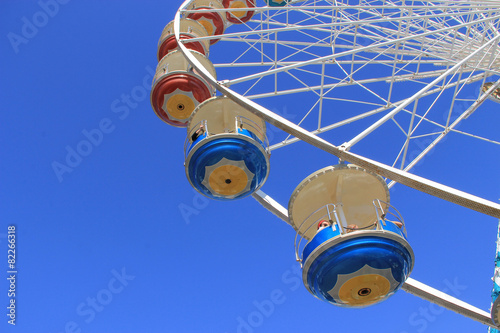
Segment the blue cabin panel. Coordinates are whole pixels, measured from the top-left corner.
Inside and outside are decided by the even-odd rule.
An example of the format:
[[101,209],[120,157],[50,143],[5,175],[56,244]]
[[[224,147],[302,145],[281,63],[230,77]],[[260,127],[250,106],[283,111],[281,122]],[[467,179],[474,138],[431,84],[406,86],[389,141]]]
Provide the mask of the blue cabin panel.
[[[362,307],[377,303],[387,298],[393,294],[400,288],[411,272],[413,265],[413,254],[407,242],[402,237],[383,237],[381,231],[357,232],[344,238],[335,236],[325,243],[324,239],[335,232],[328,228],[319,232],[304,249],[304,281],[309,291],[318,298],[335,305],[350,307]],[[327,243],[331,241],[331,246]]]
[[216,136],[208,139],[198,138],[189,148],[189,156],[186,162],[186,171],[191,184],[201,193],[210,198],[221,200],[229,200],[246,197],[262,186],[267,178],[269,171],[269,162],[268,155],[261,145],[254,140],[247,139],[238,134]]

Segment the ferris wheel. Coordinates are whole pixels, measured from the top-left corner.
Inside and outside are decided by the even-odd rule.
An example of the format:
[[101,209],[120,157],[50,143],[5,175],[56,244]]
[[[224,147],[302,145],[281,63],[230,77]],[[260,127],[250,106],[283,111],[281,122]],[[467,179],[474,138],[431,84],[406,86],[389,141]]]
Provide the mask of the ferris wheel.
[[[396,0],[308,0],[304,1],[268,0],[256,3],[252,0],[191,0],[181,5],[175,19],[164,30],[158,45],[158,66],[151,95],[152,107],[162,120],[173,126],[188,128],[185,149],[186,175],[191,185],[205,196],[218,200],[233,200],[251,195],[267,209],[296,229],[296,255],[302,266],[304,286],[317,298],[336,305],[352,307],[368,306],[383,300],[402,289],[492,327],[500,325],[499,302],[494,302],[490,314],[410,278],[414,258],[401,215],[390,203],[389,189],[398,183],[493,217],[500,218],[500,204],[411,173],[414,167],[449,137],[466,137],[498,150],[500,139],[462,125],[487,99],[500,103],[500,4],[495,1],[473,0],[414,1]],[[301,141],[338,157],[339,163],[306,175],[294,191],[287,209],[261,190],[269,175],[272,152],[292,146]],[[301,97],[292,117],[271,111],[270,107],[285,102],[289,96]],[[271,124],[283,131],[269,142],[265,125]]]

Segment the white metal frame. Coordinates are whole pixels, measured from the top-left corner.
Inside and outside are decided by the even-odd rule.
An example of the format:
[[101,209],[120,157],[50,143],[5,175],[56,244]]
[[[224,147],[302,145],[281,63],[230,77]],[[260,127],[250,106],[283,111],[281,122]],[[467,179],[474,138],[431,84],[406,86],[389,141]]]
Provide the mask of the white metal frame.
[[[302,140],[339,158],[392,180],[390,187],[397,182],[423,192],[496,218],[500,218],[500,205],[496,203],[407,172],[450,132],[474,136],[457,130],[456,126],[473,113],[500,84],[500,79],[485,93],[481,93],[462,114],[452,121],[451,113],[460,90],[468,83],[480,81],[484,82],[487,77],[500,74],[498,70],[500,62],[497,46],[500,39],[498,31],[493,36],[479,35],[480,30],[471,28],[478,25],[491,27],[497,31],[500,24],[500,4],[496,1],[452,1],[456,4],[474,4],[477,20],[464,20],[465,13],[460,11],[460,7],[444,1],[437,5],[430,1],[420,1],[428,5],[424,9],[404,4],[398,6],[400,12],[394,11],[396,0],[383,0],[381,6],[351,6],[347,9],[341,1],[336,2],[336,8],[318,6],[316,9],[332,10],[335,14],[335,21],[327,24],[310,25],[306,27],[321,32],[329,31],[336,38],[340,30],[354,39],[351,49],[303,61],[284,61],[262,56],[261,62],[242,63],[241,66],[274,66],[274,68],[240,78],[217,82],[188,51],[179,39],[179,23],[181,12],[190,1],[186,0],[175,16],[175,32],[181,51],[200,74],[221,93],[273,125],[295,137],[278,144],[271,146],[271,150]],[[418,74],[404,71],[406,65],[424,66],[429,63],[444,65],[444,69],[433,74],[438,76],[409,98],[393,101],[390,92],[388,97],[378,96],[382,102],[371,110],[338,123],[322,126],[321,115],[321,103],[326,97],[324,92],[343,85],[356,84],[367,90],[368,80],[355,81],[353,77],[356,72],[354,65],[376,64],[393,67],[391,76],[371,80],[390,82],[391,86],[399,80],[416,80],[430,76],[424,72]],[[406,135],[406,142],[401,151],[400,168],[395,168],[397,159],[392,166],[355,154],[349,151],[355,144],[400,112],[405,112],[411,115],[412,120],[408,129],[403,131]],[[441,129],[434,140],[412,161],[405,163],[409,140],[416,138],[414,130],[426,117],[416,113],[418,100],[432,94],[439,94],[448,89],[455,89],[445,125],[433,123]],[[319,97],[318,127],[310,132],[258,104],[252,100],[273,95],[296,93],[304,91],[314,91]],[[279,91],[275,80],[275,90],[265,94],[244,96],[231,90],[229,86],[281,73],[287,73],[308,65],[320,65],[322,82],[317,86]],[[267,19],[250,32],[227,33],[220,39],[248,43],[249,49],[266,44],[278,46],[279,40],[270,38],[280,32],[301,30],[300,26],[287,24],[280,26],[271,20],[272,10],[287,15],[289,10],[298,10],[307,13],[308,6],[287,7],[278,9],[256,8],[257,13],[267,13]],[[491,321],[490,314],[444,293],[410,278],[402,288],[408,292],[447,308],[491,327],[495,327]],[[381,119],[344,144],[336,146],[316,135],[343,125],[391,109]],[[262,206],[289,224],[288,211],[268,195],[260,190],[252,195]],[[326,77],[324,69],[326,63],[339,65],[350,80],[327,84],[322,79]],[[383,15],[385,10],[393,25],[398,25],[397,30],[378,26],[379,32],[365,28],[376,23],[387,22],[387,18],[370,19],[369,15]],[[364,52],[374,52],[386,57],[379,59],[375,57],[364,62],[354,56]],[[356,43],[357,37],[366,38],[376,42],[364,47]],[[461,41],[470,38],[487,42],[467,45]],[[305,43],[289,41],[285,45],[301,47]],[[316,46],[325,47],[332,45],[318,39]],[[421,56],[431,52],[436,59],[428,60]],[[498,141],[475,136],[479,139],[500,145]],[[225,63],[215,67],[229,67],[235,64]],[[448,10],[441,15],[436,15],[435,10]],[[352,55],[351,61],[342,59]],[[413,103],[413,110],[405,109]],[[388,40],[388,34],[397,33]],[[419,33],[409,34],[412,29]],[[375,1],[365,0],[366,4]],[[255,36],[247,39],[242,37]]]

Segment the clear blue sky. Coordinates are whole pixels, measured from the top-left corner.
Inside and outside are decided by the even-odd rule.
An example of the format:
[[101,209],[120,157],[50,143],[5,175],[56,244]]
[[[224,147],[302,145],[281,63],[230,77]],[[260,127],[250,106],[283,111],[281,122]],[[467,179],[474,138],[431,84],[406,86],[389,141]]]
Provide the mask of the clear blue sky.
[[[156,63],[156,45],[162,29],[172,18],[181,1],[67,1],[57,7],[44,5],[55,1],[4,1],[0,1],[0,157],[0,315],[0,332],[45,333],[78,332],[92,333],[227,332],[312,332],[316,331],[398,333],[486,332],[486,327],[401,291],[381,304],[363,309],[344,309],[321,302],[308,293],[299,280],[293,250],[294,230],[261,207],[251,197],[231,202],[208,201],[192,190],[184,174],[183,159],[184,130],[167,126],[154,114],[149,102],[149,88]],[[489,306],[495,252],[496,220],[398,185],[391,190],[392,202],[405,218],[416,261],[412,277],[487,310]],[[414,169],[416,173],[494,201],[500,198],[499,155],[496,146],[479,144],[474,140],[450,138]],[[338,160],[302,143],[273,152],[270,178],[263,189],[285,206],[295,186],[312,172]],[[15,224],[17,245],[16,326],[8,325],[7,227]],[[470,119],[471,128],[483,127],[498,141],[499,105],[488,100]],[[274,109],[294,115],[296,105],[293,95]],[[60,177],[53,170],[54,162],[67,165]],[[77,149],[87,156],[69,156]],[[193,213],[186,217],[180,213],[184,209]]]

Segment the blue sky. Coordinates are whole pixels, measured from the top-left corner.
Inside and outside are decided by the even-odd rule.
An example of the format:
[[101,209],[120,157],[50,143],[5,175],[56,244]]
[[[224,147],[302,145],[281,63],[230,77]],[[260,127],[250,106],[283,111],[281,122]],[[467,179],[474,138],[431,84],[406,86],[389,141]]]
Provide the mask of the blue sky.
[[[0,76],[0,155],[2,159],[0,166],[0,265],[3,277],[7,277],[7,226],[16,226],[16,326],[7,324],[8,280],[0,279],[1,332],[71,332],[122,333],[133,332],[309,332],[329,329],[344,332],[485,332],[487,327],[401,291],[381,304],[363,309],[344,309],[321,302],[308,293],[299,280],[300,273],[293,254],[294,230],[258,205],[251,197],[227,203],[205,199],[191,188],[184,174],[183,157],[184,130],[166,125],[154,114],[149,102],[149,92],[156,61],[156,45],[162,29],[172,19],[181,1],[57,1],[30,1],[1,1],[0,6]],[[412,277],[485,310],[489,309],[495,251],[497,220],[397,184],[391,191],[391,202],[404,216],[416,259]],[[498,147],[451,136],[414,169],[415,173],[493,201],[500,198]],[[337,163],[337,159],[301,142],[272,153],[270,178],[263,188],[285,206],[296,184],[315,170]],[[499,105],[487,100],[464,127],[482,128],[498,141]],[[292,96],[269,108],[294,116],[301,103]],[[53,167],[60,164],[67,166],[59,175]]]

